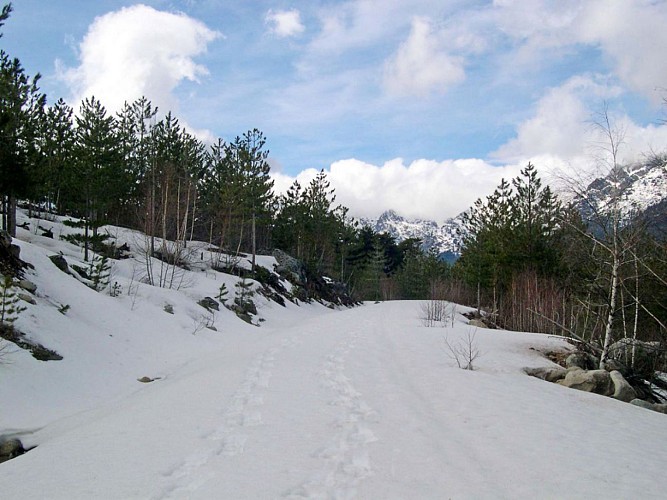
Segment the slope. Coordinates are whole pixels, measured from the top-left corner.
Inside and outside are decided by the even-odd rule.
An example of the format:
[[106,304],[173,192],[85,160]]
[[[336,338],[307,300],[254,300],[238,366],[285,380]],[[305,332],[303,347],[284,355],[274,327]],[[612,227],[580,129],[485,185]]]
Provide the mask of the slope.
[[[476,342],[482,353],[473,372],[458,369],[445,348],[444,337],[455,343],[472,331],[460,314],[449,328],[423,327],[419,302],[391,302],[338,311],[316,304],[282,307],[267,300],[257,300],[263,327],[249,326],[223,307],[214,320],[217,331],[193,328],[204,310],[195,303],[202,295],[212,295],[223,279],[232,287],[237,277],[199,270],[188,271],[188,288],[167,290],[141,284],[135,293],[113,297],[95,292],[55,267],[46,256],[61,251],[72,260],[80,256],[78,248],[28,232],[21,234],[22,257],[36,267],[28,276],[38,285],[37,302],[20,319],[19,327],[64,356],[62,361],[42,363],[17,350],[0,369],[0,435],[17,435],[34,450],[0,465],[1,497],[70,499],[185,498],[662,498],[667,483],[661,470],[667,455],[664,415],[596,395],[575,391],[526,376],[521,368],[550,364],[538,350],[569,348],[561,339],[535,334],[477,330]],[[127,289],[136,260],[118,262],[115,277]],[[143,375],[160,378],[147,385],[136,380]],[[72,306],[65,316],[57,311],[63,302]],[[164,312],[164,303],[173,305],[174,315]]]

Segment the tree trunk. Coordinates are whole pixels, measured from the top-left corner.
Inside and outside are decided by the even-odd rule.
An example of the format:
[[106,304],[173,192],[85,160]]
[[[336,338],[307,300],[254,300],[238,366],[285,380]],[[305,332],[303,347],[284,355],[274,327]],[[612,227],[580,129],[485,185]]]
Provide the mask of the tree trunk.
[[7,210],[7,223],[6,227],[7,231],[12,237],[16,237],[16,197],[11,193],[8,197]]
[[609,306],[606,322],[604,342],[600,362],[600,369],[603,369],[608,356],[609,347],[611,346],[613,321],[615,313],[618,283],[619,267],[619,258],[615,249],[613,256],[611,280]]
[[252,264],[251,269],[253,273],[255,272],[256,258],[256,214],[253,209],[252,220]]

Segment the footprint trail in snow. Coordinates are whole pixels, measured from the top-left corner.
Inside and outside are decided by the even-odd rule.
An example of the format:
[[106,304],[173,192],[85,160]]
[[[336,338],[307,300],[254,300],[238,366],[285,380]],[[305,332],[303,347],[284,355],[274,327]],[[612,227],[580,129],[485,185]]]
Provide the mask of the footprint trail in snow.
[[314,452],[313,456],[323,461],[321,469],[298,486],[287,491],[283,496],[293,500],[310,498],[317,499],[347,499],[356,497],[357,486],[372,474],[372,470],[368,447],[376,438],[370,427],[376,417],[376,413],[368,406],[345,373],[345,363],[349,352],[355,348],[358,336],[354,331],[329,354],[325,356],[323,366],[319,373],[322,386],[334,392],[334,397],[329,404],[341,408],[338,416],[330,425],[332,429],[332,439]]

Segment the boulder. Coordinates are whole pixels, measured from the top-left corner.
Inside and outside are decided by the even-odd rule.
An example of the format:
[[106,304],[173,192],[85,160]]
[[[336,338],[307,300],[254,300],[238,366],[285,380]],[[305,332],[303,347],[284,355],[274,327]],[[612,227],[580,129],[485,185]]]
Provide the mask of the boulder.
[[219,311],[219,304],[216,300],[208,296],[203,299],[199,301],[198,302],[199,305],[209,310],[209,311],[212,310]]
[[531,376],[550,382],[556,382],[563,379],[567,375],[567,370],[559,366],[554,367],[526,368],[524,368],[525,373]]
[[17,283],[18,287],[19,287],[33,294],[35,293],[37,289],[37,285],[26,279],[22,279]]
[[17,293],[18,298],[30,304],[35,305],[36,305],[36,302],[34,298],[30,295],[25,293],[21,292]]
[[634,399],[630,401],[631,404],[654,411],[662,413],[667,415],[667,404],[656,404],[652,403],[639,399]]
[[626,370],[626,366],[624,364],[617,360],[613,359],[607,359],[604,364],[604,369],[610,372],[617,371],[621,372],[622,373]]
[[290,277],[293,282],[297,284],[303,284],[307,281],[306,276],[306,270],[304,264],[299,260],[291,256],[279,249],[275,249],[272,253],[277,262],[276,271],[278,274]]
[[633,405],[652,410],[653,408],[653,404],[649,402],[639,399],[634,399],[629,402]]
[[25,453],[25,450],[20,440],[16,438],[0,438],[0,461],[2,461],[10,459]]
[[621,401],[628,402],[635,400],[637,396],[636,392],[632,386],[628,383],[621,373],[621,372],[615,370],[610,372],[610,377],[613,383],[614,387],[614,392],[612,397]]
[[592,370],[588,371],[580,370],[568,371],[564,379],[557,382],[566,387],[607,396],[614,395],[614,386],[609,372],[602,370]]
[[567,368],[577,367],[583,370],[595,370],[598,365],[597,359],[590,354],[582,351],[575,351],[567,357],[565,363]]
[[64,257],[63,255],[57,254],[55,255],[49,256],[49,258],[54,264],[57,268],[64,272],[69,274],[69,270],[67,262]]

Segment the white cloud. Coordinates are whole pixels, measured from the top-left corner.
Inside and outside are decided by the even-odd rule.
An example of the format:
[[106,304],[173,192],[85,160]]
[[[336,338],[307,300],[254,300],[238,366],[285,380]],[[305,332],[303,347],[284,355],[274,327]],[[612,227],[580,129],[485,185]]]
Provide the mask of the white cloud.
[[266,13],[265,21],[268,26],[271,33],[279,37],[291,37],[296,36],[304,32],[305,28],[301,20],[300,12],[297,9],[287,10],[288,11],[280,10],[276,11],[270,10]]
[[596,101],[601,104],[605,100],[619,94],[619,89],[591,76],[577,76],[569,79],[563,85],[548,90],[537,104],[534,116],[517,125],[517,136],[499,148],[492,156],[503,161],[516,161],[546,153],[568,159],[584,155],[587,147],[592,139],[591,121],[592,117],[591,111],[587,106],[586,102]]
[[443,44],[438,36],[433,33],[431,25],[428,19],[420,17],[413,18],[410,35],[400,46],[395,54],[385,63],[384,74],[384,85],[391,94],[424,96],[434,92],[443,92],[450,86],[461,82],[465,79],[464,62],[462,57],[449,55],[444,49]]
[[[354,159],[341,160],[333,163],[326,173],[331,185],[335,188],[338,202],[349,208],[353,217],[375,217],[387,209],[392,209],[405,216],[427,218],[439,221],[455,216],[472,205],[477,198],[491,193],[503,177],[509,179],[518,175],[520,165],[497,167],[478,159],[448,160],[440,162],[422,159],[406,165],[402,159],[398,158],[377,166]],[[294,178],[283,174],[274,174],[276,192],[284,192],[296,178],[304,187],[318,172],[313,169],[307,169]]]
[[663,49],[667,44],[667,31],[663,29],[667,22],[667,2],[651,0],[495,0],[492,9],[484,13],[491,29],[497,29],[514,42],[514,47],[506,59],[511,70],[518,65],[525,68],[535,66],[582,46],[598,48],[604,56],[613,74],[625,85],[656,103],[662,99],[667,79],[667,67],[664,63]]
[[[532,160],[545,175],[547,181],[557,185],[559,176],[591,181],[608,168],[609,137],[604,129],[605,102],[611,101],[622,93],[622,88],[606,83],[600,76],[577,76],[569,79],[561,86],[548,90],[537,104],[534,115],[518,125],[516,136],[490,155],[504,163],[524,164]],[[650,152],[664,152],[667,141],[667,124],[644,126],[636,123],[621,110],[613,107],[607,107],[606,111],[614,140],[620,141],[617,160],[621,165],[639,161]]]
[[613,62],[614,70],[618,77],[632,89],[640,92],[655,102],[662,100],[667,79],[667,66],[664,62],[664,48],[667,44],[667,32],[664,28],[667,24],[667,2],[647,0],[594,0],[586,3],[577,24],[576,29],[580,42],[598,44],[608,58]]
[[73,68],[60,68],[60,76],[69,86],[75,107],[84,97],[95,96],[111,111],[118,111],[126,100],[130,102],[143,95],[148,98],[164,112],[170,110],[177,111],[178,104],[173,92],[182,80],[197,81],[200,76],[208,74],[206,68],[194,62],[194,57],[205,52],[208,44],[221,35],[200,22],[185,15],[159,11],[144,5],[135,5],[98,17],[94,20],[79,47],[80,66]]

